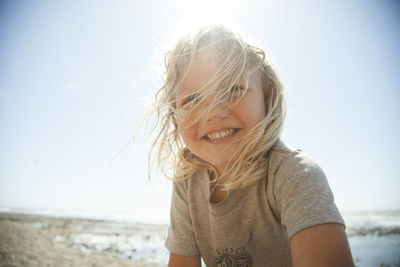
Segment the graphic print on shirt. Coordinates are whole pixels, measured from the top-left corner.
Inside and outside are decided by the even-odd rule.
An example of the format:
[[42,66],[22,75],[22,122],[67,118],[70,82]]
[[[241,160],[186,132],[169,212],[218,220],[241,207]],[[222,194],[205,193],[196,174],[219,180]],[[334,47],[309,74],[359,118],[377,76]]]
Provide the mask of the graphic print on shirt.
[[252,258],[250,254],[246,252],[244,247],[240,248],[238,248],[235,250],[232,248],[225,248],[225,249],[221,251],[218,249],[216,249],[217,255],[218,255],[215,259],[213,267],[251,267],[253,266],[253,262]]

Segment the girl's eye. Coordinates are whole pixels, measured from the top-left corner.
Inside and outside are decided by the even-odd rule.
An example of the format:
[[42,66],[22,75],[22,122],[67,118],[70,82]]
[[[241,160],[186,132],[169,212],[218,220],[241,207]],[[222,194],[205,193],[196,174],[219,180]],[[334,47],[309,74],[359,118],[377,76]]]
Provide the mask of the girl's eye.
[[243,86],[239,85],[235,85],[231,88],[231,92],[235,92],[244,90],[245,88]]
[[182,107],[183,106],[191,102],[195,102],[199,100],[199,97],[196,95],[192,95],[188,96],[182,103]]

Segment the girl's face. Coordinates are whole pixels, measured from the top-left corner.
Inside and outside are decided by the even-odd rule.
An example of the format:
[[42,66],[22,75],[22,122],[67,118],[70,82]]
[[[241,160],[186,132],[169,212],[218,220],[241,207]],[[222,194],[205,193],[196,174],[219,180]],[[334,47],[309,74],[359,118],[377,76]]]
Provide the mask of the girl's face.
[[[232,164],[236,158],[240,155],[242,147],[242,141],[246,141],[245,137],[265,116],[265,105],[260,74],[257,71],[250,76],[247,93],[236,104],[229,109],[224,104],[214,107],[208,114],[204,114],[207,107],[211,105],[212,98],[215,94],[206,90],[215,90],[208,87],[202,88],[207,81],[218,71],[218,60],[212,59],[210,53],[206,51],[197,54],[189,68],[185,68],[181,73],[185,73],[184,79],[177,89],[177,108],[178,112],[186,108],[199,92],[199,90],[207,92],[207,99],[199,103],[199,105],[183,117],[178,116],[178,130],[183,140],[190,151],[203,160],[215,166],[220,174],[230,161]],[[237,90],[241,90],[246,86],[239,83],[238,86],[234,87],[231,93],[238,94]]]

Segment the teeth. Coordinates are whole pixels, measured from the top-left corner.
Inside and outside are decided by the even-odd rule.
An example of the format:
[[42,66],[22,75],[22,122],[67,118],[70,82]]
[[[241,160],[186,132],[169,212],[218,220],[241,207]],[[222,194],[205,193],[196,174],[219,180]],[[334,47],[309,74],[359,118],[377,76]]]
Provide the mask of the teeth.
[[223,130],[212,132],[206,135],[207,138],[211,140],[216,140],[224,138],[228,136],[230,136],[234,133],[235,129],[227,129]]

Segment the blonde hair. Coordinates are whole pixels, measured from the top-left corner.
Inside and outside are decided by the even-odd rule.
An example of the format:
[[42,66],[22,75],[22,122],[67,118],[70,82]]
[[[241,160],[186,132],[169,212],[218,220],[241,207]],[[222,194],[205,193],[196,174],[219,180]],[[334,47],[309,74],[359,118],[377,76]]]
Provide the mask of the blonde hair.
[[[159,167],[167,178],[174,180],[181,180],[191,177],[200,169],[210,171],[213,183],[229,172],[229,182],[225,185],[225,189],[236,189],[250,184],[266,175],[268,164],[268,152],[280,137],[285,115],[283,88],[276,74],[266,60],[264,51],[243,41],[240,36],[221,25],[208,25],[193,33],[188,33],[180,38],[173,49],[168,52],[165,57],[165,65],[166,69],[163,86],[156,92],[154,108],[157,119],[156,126],[160,127],[153,142],[149,156],[149,164],[155,156]],[[199,89],[198,92],[201,96],[190,105],[190,109],[195,108],[208,93],[213,99],[204,112],[205,117],[217,105],[228,102],[227,109],[232,108],[246,93],[250,74],[258,72],[261,76],[266,112],[264,119],[251,130],[246,137],[242,139],[240,153],[230,166],[229,170],[225,169],[222,173],[218,173],[213,165],[201,159],[192,153],[185,145],[178,131],[178,116],[185,116],[182,111],[177,109],[176,102],[177,89],[186,74],[182,72],[189,67],[196,55],[204,50],[217,55],[218,63],[221,63],[219,69],[209,80],[205,82],[203,88],[217,88],[212,92]],[[245,84],[245,89],[237,96],[233,98],[229,90],[240,81]],[[198,118],[193,124],[202,118]]]

